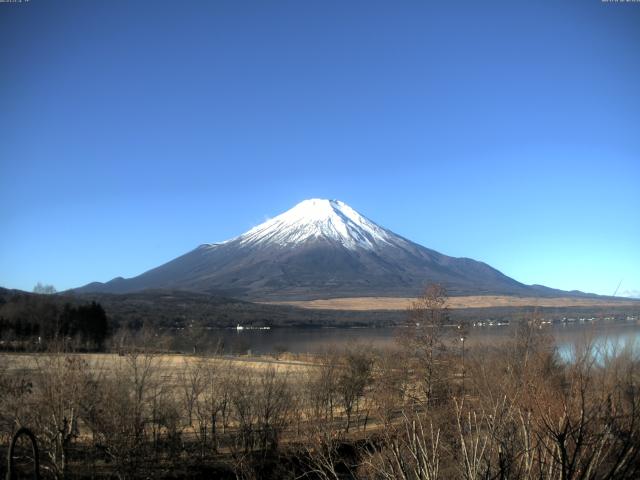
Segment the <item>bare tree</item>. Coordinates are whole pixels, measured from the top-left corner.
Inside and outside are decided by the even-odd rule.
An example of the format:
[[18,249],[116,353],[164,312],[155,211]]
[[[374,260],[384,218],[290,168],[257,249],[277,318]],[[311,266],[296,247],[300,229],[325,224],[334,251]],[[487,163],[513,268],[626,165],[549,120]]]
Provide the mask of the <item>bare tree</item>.
[[[68,470],[68,451],[72,442],[79,436],[79,422],[81,415],[83,401],[86,397],[86,389],[91,380],[91,372],[86,362],[77,356],[54,352],[36,358],[36,401],[33,410],[33,421],[50,461],[51,469],[58,478],[66,477]],[[49,468],[46,464],[43,468]]]
[[219,439],[218,424],[222,425],[223,434],[228,425],[230,394],[230,388],[234,373],[234,369],[229,361],[207,361],[203,369],[202,390],[195,405],[196,417],[197,415],[202,445],[206,448],[206,437],[208,428],[213,452],[217,452]]
[[403,414],[399,422],[384,429],[383,434],[383,442],[380,448],[366,452],[366,477],[378,478],[392,480],[434,480],[440,477],[441,434],[439,429],[435,428],[432,422],[425,423],[424,418],[418,414]]
[[402,361],[402,356],[397,350],[386,350],[376,357],[374,365],[370,396],[374,407],[376,415],[382,422],[385,429],[390,428],[394,420],[402,409],[403,409],[408,388],[408,372],[406,366],[406,362]]
[[46,285],[39,282],[34,286],[33,291],[34,293],[43,294],[55,294],[57,291],[53,285]]
[[204,360],[200,358],[188,357],[183,357],[183,368],[179,375],[179,383],[182,395],[181,396],[187,416],[187,424],[193,427],[193,418],[194,410],[205,388],[206,374]]
[[576,358],[564,369],[561,383],[557,386],[540,378],[529,388],[527,398],[531,399],[535,428],[541,450],[552,460],[541,467],[564,480],[588,478],[631,478],[640,470],[638,466],[639,455],[637,446],[640,435],[638,426],[640,409],[637,363],[632,361],[620,370],[611,365],[601,366],[590,343],[576,350]]
[[440,361],[441,353],[445,350],[444,337],[444,327],[448,319],[447,303],[448,299],[445,289],[441,285],[435,284],[429,284],[423,294],[412,303],[408,312],[408,321],[405,329],[399,337],[399,341],[407,353],[417,379],[417,383],[421,386],[422,394],[427,404],[431,404],[436,398],[443,395],[441,391],[445,384],[446,375],[444,371],[445,365]]
[[238,429],[237,440],[235,450],[241,451],[245,454],[249,453],[254,447],[255,435],[255,429],[257,421],[257,412],[255,400],[256,394],[256,390],[255,379],[250,370],[237,368],[236,373],[237,377],[231,386],[230,397],[230,403],[233,409],[233,417]]
[[360,400],[371,380],[372,358],[365,350],[351,347],[344,355],[339,373],[337,383],[337,390],[346,418],[345,432],[348,432],[350,428],[353,414],[357,413]]
[[8,445],[12,436],[19,427],[28,423],[30,409],[29,407],[33,401],[34,386],[31,374],[22,369],[13,370],[8,368],[6,356],[0,355],[0,392],[3,392],[0,396],[0,445]]
[[114,464],[117,473],[120,478],[126,478],[134,476],[140,472],[146,460],[150,459],[149,447],[157,443],[158,429],[163,427],[169,437],[179,435],[176,420],[177,407],[167,387],[159,377],[161,361],[153,352],[143,350],[141,346],[131,349],[125,356],[119,357],[111,372],[95,385],[92,394],[95,403],[85,413],[85,422],[91,431],[96,442]]
[[347,442],[344,429],[337,430],[331,422],[311,422],[304,426],[304,442],[302,446],[302,451],[299,457],[307,469],[303,477],[316,478],[323,480],[341,480],[345,478],[355,478],[355,466],[349,464],[339,450]]
[[289,422],[289,413],[291,409],[292,396],[288,381],[288,372],[278,372],[272,365],[260,372],[256,399],[259,440],[259,446],[264,452],[268,449],[273,450],[277,448],[280,436]]

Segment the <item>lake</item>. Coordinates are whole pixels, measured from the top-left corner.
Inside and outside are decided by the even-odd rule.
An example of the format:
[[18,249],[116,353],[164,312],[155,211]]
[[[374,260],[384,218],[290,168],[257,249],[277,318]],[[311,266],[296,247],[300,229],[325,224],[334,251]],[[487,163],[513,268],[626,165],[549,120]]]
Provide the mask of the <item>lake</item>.
[[[355,343],[381,348],[392,346],[400,331],[400,327],[396,328],[274,328],[266,330],[238,329],[209,330],[206,336],[201,339],[199,348],[208,350],[221,341],[226,352],[242,353],[249,351],[253,354],[269,354],[279,351],[286,351],[294,353],[318,353],[332,346],[339,349]],[[568,358],[575,343],[590,339],[600,347],[619,348],[628,343],[640,344],[640,324],[634,322],[600,321],[592,323],[555,324],[544,327],[546,332],[553,336],[561,356]],[[513,334],[513,326],[497,326],[473,327],[469,329],[468,342],[479,342],[486,343],[497,342]],[[180,342],[179,348],[187,351],[191,348],[184,342]],[[446,329],[448,334],[455,335],[455,329]]]

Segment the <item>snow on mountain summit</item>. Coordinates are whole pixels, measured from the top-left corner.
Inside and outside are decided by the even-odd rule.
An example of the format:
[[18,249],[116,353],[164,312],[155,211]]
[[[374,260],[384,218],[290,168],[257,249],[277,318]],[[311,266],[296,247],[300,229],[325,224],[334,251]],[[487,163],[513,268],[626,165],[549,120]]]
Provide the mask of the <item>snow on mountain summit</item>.
[[162,265],[129,279],[117,279],[103,284],[94,282],[80,289],[86,292],[126,293],[152,289],[181,290],[229,295],[254,300],[331,298],[369,296],[413,296],[429,282],[442,283],[451,293],[463,295],[496,294],[538,295],[540,290],[525,286],[487,265],[470,259],[449,257],[405,239],[371,221],[344,203],[336,200],[310,199],[232,239],[217,244],[204,244]]
[[345,203],[337,200],[315,199],[310,199],[301,202],[289,210],[253,228],[233,241],[237,241],[244,246],[274,245],[285,246],[299,244],[315,239],[323,239],[337,242],[349,249],[363,248],[369,250],[373,250],[385,244],[394,244],[402,240],[390,232],[364,217]]

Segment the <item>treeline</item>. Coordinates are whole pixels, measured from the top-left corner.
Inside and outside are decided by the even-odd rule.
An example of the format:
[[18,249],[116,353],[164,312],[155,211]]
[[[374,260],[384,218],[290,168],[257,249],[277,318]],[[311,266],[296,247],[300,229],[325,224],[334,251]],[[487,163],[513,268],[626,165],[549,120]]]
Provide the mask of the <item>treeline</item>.
[[168,330],[185,327],[194,324],[205,327],[223,328],[234,327],[239,323],[244,325],[282,327],[359,326],[384,326],[402,323],[407,315],[403,311],[389,312],[314,310],[282,305],[255,303],[222,296],[182,291],[146,291],[127,294],[87,294],[77,295],[78,299],[97,301],[102,304],[110,317],[123,326],[130,324],[134,327],[138,325],[147,324],[156,328]]
[[0,298],[0,345],[6,349],[15,348],[26,350],[35,350],[45,348],[50,341],[57,339],[65,339],[73,342],[76,348],[89,349],[102,349],[111,331],[111,327],[105,311],[99,303],[93,302],[77,304],[62,301],[63,299],[48,295],[22,294],[14,294]]
[[[201,327],[223,328],[234,327],[239,323],[246,326],[294,327],[320,327],[324,326],[339,327],[380,327],[400,325],[406,320],[406,311],[348,311],[307,309],[290,306],[253,303],[217,295],[180,291],[149,291],[127,294],[83,294],[75,295],[71,292],[53,295],[41,295],[0,289],[0,317],[4,305],[16,303],[18,308],[26,308],[24,318],[34,318],[38,316],[55,317],[67,302],[74,307],[95,302],[101,305],[107,314],[110,328],[114,334],[118,328],[137,331],[145,325],[167,332],[194,326]],[[611,317],[624,318],[628,315],[639,315],[640,302],[638,306],[598,307],[550,307],[538,308],[539,313],[546,318],[579,317]],[[527,318],[529,309],[513,307],[456,309],[449,312],[452,322],[493,319],[500,321],[520,321]],[[30,324],[37,324],[39,320],[36,319],[11,326],[10,330],[14,331]],[[45,305],[52,305],[54,311],[48,313]],[[3,315],[8,321],[14,317],[12,313]],[[7,305],[7,310],[15,310],[11,305]]]
[[[146,291],[132,294],[84,294],[76,296],[78,300],[99,302],[114,321],[123,326],[129,325],[133,328],[145,324],[164,329],[182,328],[192,324],[208,327],[221,328],[234,327],[239,323],[245,325],[283,327],[318,327],[322,326],[341,327],[367,326],[378,327],[400,325],[407,319],[405,310],[355,311],[325,310],[308,309],[282,305],[253,303],[223,296],[181,291]],[[611,317],[624,318],[628,315],[638,315],[640,311],[640,301],[637,306],[541,307],[536,310],[545,318],[580,317]],[[492,307],[488,308],[471,308],[450,310],[449,314],[452,321],[499,320],[519,321],[527,318],[531,309],[520,307]]]

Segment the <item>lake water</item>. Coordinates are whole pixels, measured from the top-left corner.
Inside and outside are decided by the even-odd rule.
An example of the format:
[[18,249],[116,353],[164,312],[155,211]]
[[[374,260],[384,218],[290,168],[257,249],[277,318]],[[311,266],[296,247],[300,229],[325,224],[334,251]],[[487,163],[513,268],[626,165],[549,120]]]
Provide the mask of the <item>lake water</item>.
[[[212,345],[221,342],[227,352],[243,353],[249,351],[253,354],[268,354],[280,351],[286,351],[294,353],[318,353],[325,350],[330,346],[340,349],[354,343],[383,348],[392,345],[400,332],[398,328],[273,328],[269,330],[230,329],[209,331],[206,337],[201,340],[199,348],[210,349]],[[562,324],[548,325],[544,330],[554,338],[561,356],[569,358],[574,345],[578,342],[589,340],[593,342],[600,348],[620,348],[626,344],[636,343],[640,347],[640,324],[633,322],[612,322]],[[470,328],[467,342],[497,343],[513,334],[513,326],[486,326]],[[184,344],[179,347],[187,351],[190,347]],[[455,330],[449,329],[450,334],[455,335]]]

